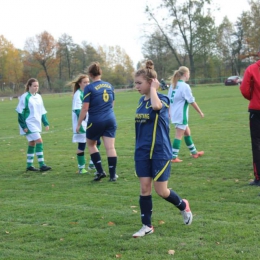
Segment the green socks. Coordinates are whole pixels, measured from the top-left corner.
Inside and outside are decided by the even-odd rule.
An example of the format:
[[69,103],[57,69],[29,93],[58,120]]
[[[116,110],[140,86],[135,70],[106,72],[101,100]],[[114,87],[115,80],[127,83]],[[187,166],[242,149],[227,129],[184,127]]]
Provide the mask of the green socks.
[[44,162],[43,149],[43,143],[36,143],[36,154],[38,161],[40,167],[46,164]]
[[27,155],[27,168],[28,168],[33,165],[34,156],[35,150],[35,146],[28,146]]
[[85,159],[84,152],[79,153],[77,154],[78,168],[80,169],[84,169],[85,167],[85,163],[86,163]]
[[178,157],[178,155],[181,143],[181,140],[178,139],[174,139],[172,146],[172,159],[174,159]]
[[193,154],[196,154],[197,152],[196,148],[192,140],[191,136],[184,136],[184,138],[186,145],[190,151],[192,155]]

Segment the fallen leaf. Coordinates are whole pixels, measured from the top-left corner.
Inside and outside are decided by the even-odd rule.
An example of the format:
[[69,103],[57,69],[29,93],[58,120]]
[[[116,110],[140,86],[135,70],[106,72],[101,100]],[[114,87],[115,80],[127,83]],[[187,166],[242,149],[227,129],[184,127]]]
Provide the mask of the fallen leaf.
[[9,231],[5,231],[6,234],[9,234]]
[[136,208],[138,206],[131,206],[131,208]]
[[77,222],[70,222],[71,225],[77,225],[79,223]]
[[173,255],[175,254],[175,251],[173,250],[168,250],[168,254]]
[[135,210],[132,211],[135,213],[137,213],[137,211]]
[[49,224],[46,223],[42,224],[42,226],[49,226],[47,225]]
[[161,225],[166,223],[162,220],[160,220],[159,223]]
[[121,258],[123,256],[120,254],[116,254],[116,258]]
[[235,181],[236,183],[240,181],[238,180],[237,178]]
[[60,238],[60,241],[64,241],[64,238]]
[[52,187],[55,187],[54,183],[53,185],[52,183]]
[[221,242],[217,242],[215,243],[219,245],[220,243]]
[[115,225],[115,223],[113,222],[108,222],[108,225],[111,226]]

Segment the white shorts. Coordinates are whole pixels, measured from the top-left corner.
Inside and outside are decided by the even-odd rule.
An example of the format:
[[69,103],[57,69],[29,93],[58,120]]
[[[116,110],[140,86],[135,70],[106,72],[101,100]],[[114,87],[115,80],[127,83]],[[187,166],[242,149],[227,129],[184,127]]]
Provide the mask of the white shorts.
[[174,123],[175,127],[175,128],[182,129],[182,130],[186,130],[186,129],[188,125],[189,124],[185,125],[176,123],[175,125]]
[[34,141],[40,139],[41,137],[40,133],[30,133],[32,134],[27,134],[26,137],[29,142],[32,141]]
[[73,134],[72,142],[75,143],[86,143],[86,134],[85,133],[83,134]]

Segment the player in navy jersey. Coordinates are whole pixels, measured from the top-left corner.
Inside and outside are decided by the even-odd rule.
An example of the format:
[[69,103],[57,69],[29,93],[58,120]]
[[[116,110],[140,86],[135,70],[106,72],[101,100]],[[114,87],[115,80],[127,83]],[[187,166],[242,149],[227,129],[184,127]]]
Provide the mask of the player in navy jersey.
[[91,158],[97,171],[94,181],[98,181],[107,176],[103,169],[101,161],[101,157],[98,149],[97,148],[97,140],[101,137],[103,138],[103,142],[106,150],[110,177],[109,181],[113,182],[117,180],[116,170],[117,160],[117,156],[115,148],[115,138],[117,126],[113,108],[115,99],[113,86],[109,83],[101,80],[102,71],[98,62],[93,62],[88,68],[88,74],[92,82],[84,90],[84,95],[82,108],[79,117],[76,131],[79,132],[81,124],[87,112],[89,116],[87,127],[87,144]]
[[136,112],[135,121],[136,140],[135,151],[135,169],[140,182],[140,188],[141,192],[139,202],[141,213],[141,220],[143,225],[141,229],[132,236],[139,237],[155,232],[151,223],[152,209],[152,184],[153,182],[156,193],[167,201],[171,203],[181,211],[185,224],[190,225],[192,221],[192,214],[190,210],[188,201],[179,197],[174,191],[168,188],[168,179],[170,175],[172,153],[171,144],[169,136],[169,112],[168,112],[170,101],[167,96],[157,93],[160,84],[157,79],[157,74],[154,68],[152,60],[148,60],[145,67],[138,70],[135,74],[135,81],[136,89],[143,95],[140,99]]

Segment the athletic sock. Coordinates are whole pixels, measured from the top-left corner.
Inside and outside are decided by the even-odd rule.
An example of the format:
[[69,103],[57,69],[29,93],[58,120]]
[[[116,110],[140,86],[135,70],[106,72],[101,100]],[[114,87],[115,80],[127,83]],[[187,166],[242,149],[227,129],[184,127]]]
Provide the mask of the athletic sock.
[[103,173],[103,170],[101,162],[101,157],[99,152],[98,152],[91,154],[91,159],[93,162],[98,173]]
[[28,146],[27,153],[27,168],[28,168],[33,165],[34,156],[35,150],[35,146]]
[[181,141],[182,140],[178,139],[175,138],[172,145],[172,159],[174,159],[178,157],[179,149],[180,149]]
[[172,190],[170,190],[170,194],[169,197],[165,198],[164,199],[169,202],[173,204],[175,206],[180,210],[183,211],[186,207],[186,203],[179,197],[177,193],[176,193]]
[[115,178],[116,170],[117,161],[117,157],[108,157],[108,164],[110,177],[111,179]]
[[36,153],[38,161],[40,167],[44,165],[44,161],[43,148],[43,143],[36,143]]
[[141,196],[140,194],[139,202],[141,213],[141,218],[142,224],[146,225],[150,227],[153,225],[151,225],[152,209],[152,197],[151,195],[147,196]]
[[186,145],[190,151],[192,155],[193,154],[196,154],[197,152],[196,148],[191,137],[192,136],[184,136],[184,138]]
[[85,161],[86,163],[84,153],[85,152],[81,152],[77,154],[78,168],[80,169],[84,169],[85,167]]

